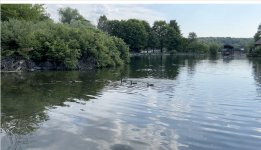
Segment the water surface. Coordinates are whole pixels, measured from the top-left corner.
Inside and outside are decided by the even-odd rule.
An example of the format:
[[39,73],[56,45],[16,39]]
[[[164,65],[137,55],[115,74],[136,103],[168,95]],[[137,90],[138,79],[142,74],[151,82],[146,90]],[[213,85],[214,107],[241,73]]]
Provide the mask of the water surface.
[[261,59],[233,58],[207,58],[163,56],[139,56],[132,58],[131,64],[120,68],[81,72],[72,71],[68,72],[44,72],[22,73],[2,73],[1,88],[1,146],[2,150],[24,149],[37,150],[41,149],[48,150],[94,150],[98,149],[127,150],[165,149],[178,150],[257,150],[261,147]]

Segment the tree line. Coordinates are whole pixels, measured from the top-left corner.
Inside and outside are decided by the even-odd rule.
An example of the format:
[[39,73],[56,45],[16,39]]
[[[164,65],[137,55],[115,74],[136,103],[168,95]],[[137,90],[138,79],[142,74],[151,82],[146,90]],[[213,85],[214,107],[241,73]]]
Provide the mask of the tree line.
[[201,37],[197,39],[199,40],[199,41],[208,45],[211,45],[216,44],[220,47],[223,47],[223,45],[228,44],[228,45],[232,45],[236,50],[240,50],[242,48],[247,49],[248,47],[248,45],[252,44],[254,42],[253,38],[240,38],[224,37]]
[[154,22],[152,26],[145,20],[132,19],[126,20],[110,20],[105,16],[100,16],[98,23],[97,28],[114,36],[120,37],[129,45],[132,52],[140,52],[143,50],[160,50],[160,52],[164,52],[164,51],[172,53],[178,52],[203,53],[208,53],[210,49],[210,45],[205,44],[197,40],[198,39],[196,33],[191,32],[187,38],[182,35],[180,28],[176,20],[171,20],[167,23],[166,21],[160,20]]
[[215,45],[208,45],[198,41],[196,33],[191,32],[188,37],[184,37],[176,20],[170,20],[170,22],[162,21],[155,21],[152,26],[144,20],[133,19],[125,20],[110,20],[105,16],[101,16],[98,21],[98,26],[94,25],[80,14],[77,9],[73,9],[68,7],[59,9],[60,22],[54,22],[46,11],[44,5],[38,4],[3,4],[1,7],[1,55],[4,57],[9,57],[17,56],[37,62],[51,61],[60,64],[64,64],[69,69],[76,69],[79,61],[85,59],[90,58],[94,59],[97,67],[103,67],[120,65],[129,62],[130,58],[129,52],[140,52],[143,50],[159,50],[163,52],[173,53],[177,52],[202,53],[207,53],[216,54],[218,47]]

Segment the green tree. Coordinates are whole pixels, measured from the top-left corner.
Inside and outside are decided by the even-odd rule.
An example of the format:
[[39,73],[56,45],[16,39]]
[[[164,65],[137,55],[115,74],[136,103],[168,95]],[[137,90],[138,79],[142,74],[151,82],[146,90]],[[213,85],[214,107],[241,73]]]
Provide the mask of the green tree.
[[188,36],[188,40],[189,42],[193,42],[197,41],[197,36],[195,32],[190,32]]
[[124,28],[124,32],[126,36],[124,36],[124,41],[128,44],[130,45],[130,49],[136,52],[138,52],[146,47],[147,43],[148,33],[147,33],[143,23],[141,21],[134,19],[130,19],[126,21]]
[[131,50],[132,51],[136,52],[140,52],[143,49],[147,48],[148,42],[148,34],[150,34],[146,31],[149,30],[149,26],[147,22],[138,20],[136,19],[130,19],[126,21],[122,20],[121,21],[117,20],[108,20],[105,22],[104,23],[105,17],[100,17],[99,22],[99,28],[100,28],[104,31],[108,32],[109,34],[123,39],[129,46]]
[[65,8],[60,8],[58,11],[60,16],[60,20],[62,23],[66,23],[70,24],[73,20],[81,20],[88,21],[80,14],[79,13],[77,9],[69,8],[71,7],[67,7]]
[[206,53],[210,50],[208,50],[208,46],[206,44],[200,43],[196,41],[191,42],[189,43],[187,48],[188,52],[195,53]]
[[30,21],[38,21],[45,20],[49,19],[49,14],[47,14],[43,4],[33,4],[35,5],[29,4],[2,4],[1,7],[1,21],[7,21],[11,19],[23,20]]
[[92,24],[91,23],[90,21],[86,20],[72,20],[70,24],[70,26],[74,27],[75,28],[94,28],[96,27]]
[[97,28],[103,31],[107,32],[108,29],[106,28],[108,28],[107,25],[108,27],[107,22],[108,20],[106,16],[104,14],[103,16],[99,16],[101,17],[99,18]]
[[181,34],[180,28],[177,22],[175,21],[177,20],[170,20],[169,26],[175,30],[178,34]]
[[181,41],[181,37],[179,33],[173,28],[169,26],[168,28],[167,26],[166,41],[166,46],[167,50],[173,52],[177,51],[180,47]]
[[154,54],[154,50],[157,48],[159,48],[159,39],[155,31],[152,30],[149,34],[148,39],[148,47],[153,50],[153,52]]
[[217,44],[213,44],[209,46],[209,49],[210,55],[215,56],[219,53],[218,52],[219,46]]
[[257,33],[254,35],[254,37],[255,41],[259,41],[257,40],[261,39],[261,24],[259,24]]
[[164,21],[155,21],[153,25],[152,30],[156,33],[159,40],[159,47],[161,51],[162,53],[163,51],[163,47],[164,49],[166,41],[165,37],[167,33],[167,23]]
[[143,20],[141,20],[141,22],[143,25],[145,29],[147,35],[148,35],[145,41],[146,43],[144,47],[146,49],[150,48],[148,47],[149,45],[148,44],[149,40],[149,36],[151,29],[151,28],[148,22]]

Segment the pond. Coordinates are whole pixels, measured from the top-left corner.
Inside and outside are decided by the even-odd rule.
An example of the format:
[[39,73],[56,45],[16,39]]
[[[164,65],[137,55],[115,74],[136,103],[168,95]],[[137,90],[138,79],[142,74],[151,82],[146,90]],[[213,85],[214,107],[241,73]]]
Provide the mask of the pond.
[[75,71],[61,72],[2,73],[1,86],[1,150],[25,149],[36,150],[42,149],[47,150],[104,150],[110,149],[115,150],[149,150],[153,149],[190,150],[256,150],[261,147],[261,59],[248,59],[244,57],[228,58],[215,58],[184,56],[154,55],[150,56],[140,56],[132,57],[130,64],[119,68],[80,72]]

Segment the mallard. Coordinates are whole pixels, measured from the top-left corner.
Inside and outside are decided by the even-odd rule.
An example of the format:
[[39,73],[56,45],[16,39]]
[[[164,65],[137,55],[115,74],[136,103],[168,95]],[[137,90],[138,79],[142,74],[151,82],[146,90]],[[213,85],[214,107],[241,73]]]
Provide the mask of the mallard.
[[154,84],[147,83],[147,87],[152,86],[154,86]]

